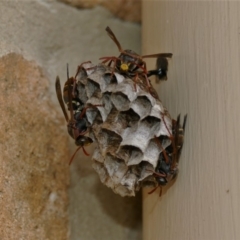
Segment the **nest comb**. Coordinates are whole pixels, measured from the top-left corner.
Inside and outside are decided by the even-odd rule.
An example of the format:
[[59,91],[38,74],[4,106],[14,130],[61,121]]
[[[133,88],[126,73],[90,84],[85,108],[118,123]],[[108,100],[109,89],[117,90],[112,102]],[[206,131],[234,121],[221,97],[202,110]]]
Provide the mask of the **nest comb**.
[[[103,64],[94,65],[90,63],[84,63],[76,78],[77,87],[80,100],[87,106],[102,105],[97,107],[88,108],[86,112],[86,116],[89,123],[89,136],[98,144],[93,155],[93,167],[98,174],[102,183],[111,188],[114,192],[123,196],[135,196],[136,191],[142,186],[147,184],[156,185],[155,178],[152,177],[152,173],[157,165],[160,153],[171,144],[169,137],[172,127],[172,120],[167,111],[158,98],[153,97],[145,86],[143,81],[138,84],[134,83],[132,79],[126,77],[115,72],[109,67]],[[156,142],[156,138],[162,137],[166,140],[161,141],[162,150]]]

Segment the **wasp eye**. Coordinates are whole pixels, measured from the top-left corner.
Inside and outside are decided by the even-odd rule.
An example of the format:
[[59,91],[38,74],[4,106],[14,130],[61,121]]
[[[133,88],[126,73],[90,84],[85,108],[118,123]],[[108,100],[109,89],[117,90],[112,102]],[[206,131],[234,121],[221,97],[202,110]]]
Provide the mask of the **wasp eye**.
[[129,68],[127,64],[126,63],[122,63],[120,67],[121,70],[126,72],[126,70],[127,72]]

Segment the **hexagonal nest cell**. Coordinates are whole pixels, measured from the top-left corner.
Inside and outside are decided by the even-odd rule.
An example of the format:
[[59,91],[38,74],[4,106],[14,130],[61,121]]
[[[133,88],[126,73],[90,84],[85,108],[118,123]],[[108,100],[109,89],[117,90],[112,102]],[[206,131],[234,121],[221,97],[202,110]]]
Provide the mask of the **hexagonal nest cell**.
[[[159,155],[171,142],[168,137],[172,134],[172,120],[167,111],[163,106],[159,99],[154,98],[147,89],[134,83],[132,79],[123,76],[118,73],[111,71],[113,69],[103,64],[95,65],[88,63],[84,63],[76,78],[78,91],[80,100],[84,102],[86,106],[94,106],[86,110],[86,116],[90,126],[89,131],[97,145],[93,155],[93,167],[99,175],[101,181],[115,192],[123,196],[134,196],[136,191],[145,185],[156,185],[154,177],[151,177],[158,163]],[[162,138],[163,135],[166,139],[162,143],[162,149],[156,142],[156,138]]]

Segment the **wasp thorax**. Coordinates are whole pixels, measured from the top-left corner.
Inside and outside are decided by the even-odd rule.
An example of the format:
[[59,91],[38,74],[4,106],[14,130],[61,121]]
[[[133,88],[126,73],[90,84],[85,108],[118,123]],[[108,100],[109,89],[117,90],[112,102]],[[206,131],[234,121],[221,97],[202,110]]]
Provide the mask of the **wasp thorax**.
[[117,62],[117,67],[118,67],[120,71],[124,73],[124,72],[133,73],[137,70],[142,66],[143,62],[140,55],[131,50],[125,50],[120,54],[119,59]]

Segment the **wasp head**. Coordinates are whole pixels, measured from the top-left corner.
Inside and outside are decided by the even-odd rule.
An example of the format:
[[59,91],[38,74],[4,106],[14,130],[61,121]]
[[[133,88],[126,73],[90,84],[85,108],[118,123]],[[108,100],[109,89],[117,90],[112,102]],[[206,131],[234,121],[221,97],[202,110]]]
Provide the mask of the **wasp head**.
[[75,144],[78,146],[86,146],[92,143],[93,143],[93,141],[90,137],[82,135],[79,135],[76,139]]

